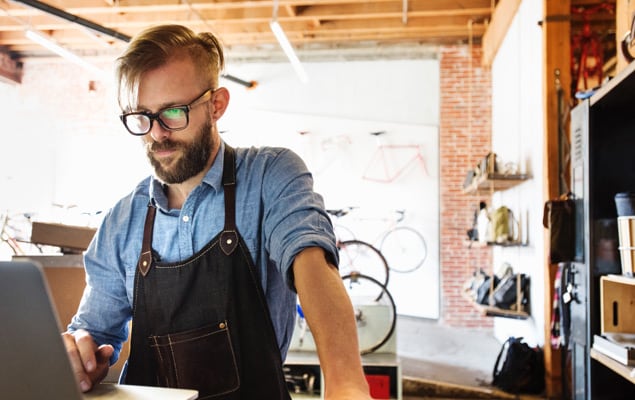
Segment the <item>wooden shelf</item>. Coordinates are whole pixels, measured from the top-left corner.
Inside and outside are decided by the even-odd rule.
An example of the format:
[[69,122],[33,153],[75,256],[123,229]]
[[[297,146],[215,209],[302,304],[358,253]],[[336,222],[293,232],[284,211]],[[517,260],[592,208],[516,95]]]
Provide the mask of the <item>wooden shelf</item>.
[[529,179],[528,174],[511,174],[490,173],[475,177],[469,186],[463,188],[463,193],[476,193],[488,191],[499,191],[506,190],[523,182]]
[[485,316],[500,317],[510,318],[517,319],[528,319],[530,315],[527,312],[523,311],[507,310],[492,306],[488,306],[479,304],[474,301],[469,294],[466,289],[463,293],[463,297],[480,313]]
[[501,243],[493,242],[483,242],[471,240],[465,240],[464,243],[466,247],[471,248],[480,248],[496,246],[501,247],[524,247],[528,246],[528,243],[518,242],[505,242]]
[[620,375],[632,383],[635,383],[635,368],[625,365],[607,356],[592,348],[591,347],[590,356],[597,361]]

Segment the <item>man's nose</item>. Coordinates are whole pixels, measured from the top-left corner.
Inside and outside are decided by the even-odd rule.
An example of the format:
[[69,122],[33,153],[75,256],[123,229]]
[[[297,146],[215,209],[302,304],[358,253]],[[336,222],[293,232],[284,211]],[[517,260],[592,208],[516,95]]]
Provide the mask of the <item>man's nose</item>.
[[149,133],[150,133],[151,137],[157,142],[161,142],[169,138],[172,132],[166,129],[160,124],[158,120],[156,120],[152,125],[152,126]]

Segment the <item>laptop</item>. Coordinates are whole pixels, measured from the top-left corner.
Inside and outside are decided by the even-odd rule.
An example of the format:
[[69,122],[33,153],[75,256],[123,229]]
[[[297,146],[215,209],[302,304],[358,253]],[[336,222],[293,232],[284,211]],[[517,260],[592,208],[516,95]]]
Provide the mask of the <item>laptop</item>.
[[61,330],[41,266],[33,261],[0,262],[0,334],[0,398],[30,400],[45,399],[83,400],[87,399],[138,400],[191,400],[199,397],[196,390],[175,389],[111,384],[101,384],[89,393],[82,394],[78,387],[60,334]]

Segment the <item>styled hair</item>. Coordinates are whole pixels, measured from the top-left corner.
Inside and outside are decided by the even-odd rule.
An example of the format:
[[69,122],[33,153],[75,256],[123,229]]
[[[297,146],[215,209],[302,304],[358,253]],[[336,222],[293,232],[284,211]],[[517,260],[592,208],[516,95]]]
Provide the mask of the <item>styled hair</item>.
[[197,34],[187,27],[180,25],[161,25],[148,28],[141,32],[132,39],[127,48],[121,56],[117,58],[115,66],[115,77],[118,85],[117,92],[119,105],[123,111],[133,109],[137,106],[139,82],[143,73],[160,67],[168,62],[174,57],[189,55],[195,64],[198,76],[207,82],[210,88],[217,88],[219,76],[224,67],[224,57],[221,43],[212,33],[204,32]]

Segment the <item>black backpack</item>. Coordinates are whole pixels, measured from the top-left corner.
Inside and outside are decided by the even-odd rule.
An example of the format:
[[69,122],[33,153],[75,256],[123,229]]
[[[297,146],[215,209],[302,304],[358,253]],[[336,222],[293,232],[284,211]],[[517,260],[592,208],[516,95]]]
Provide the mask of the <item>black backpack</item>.
[[545,385],[545,371],[543,357],[543,351],[539,347],[533,348],[527,344],[520,338],[510,337],[503,345],[497,357],[493,372],[493,380],[492,385],[507,392],[517,394],[519,393],[538,394],[544,391]]

